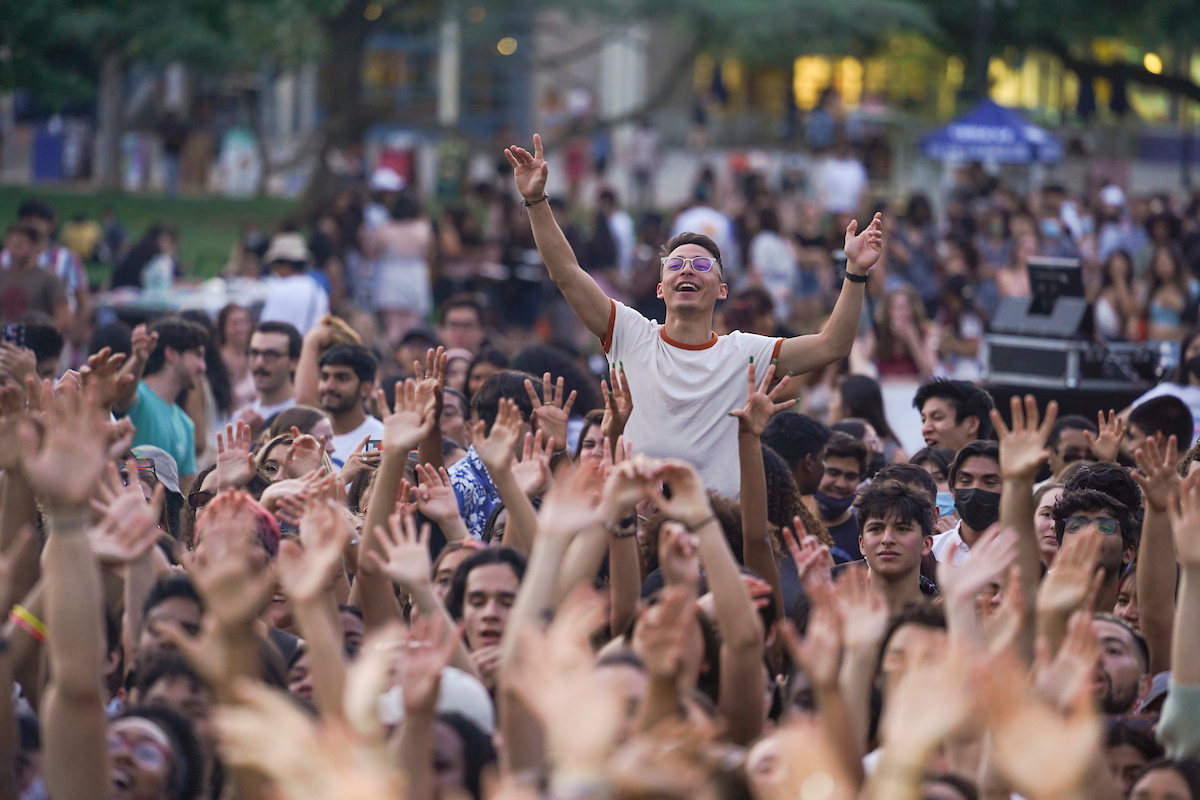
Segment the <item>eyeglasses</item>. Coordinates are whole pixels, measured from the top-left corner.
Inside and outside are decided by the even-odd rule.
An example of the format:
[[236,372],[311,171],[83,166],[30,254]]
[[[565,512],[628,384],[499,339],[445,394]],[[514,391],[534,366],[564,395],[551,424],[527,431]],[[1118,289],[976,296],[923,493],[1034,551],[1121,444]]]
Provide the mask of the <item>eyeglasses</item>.
[[678,271],[683,269],[687,265],[692,267],[695,271],[702,272],[709,272],[717,262],[711,257],[703,256],[687,258],[676,256],[672,256],[662,259],[662,264],[670,271]]
[[[138,458],[135,459],[139,473],[145,472],[152,476],[157,483],[158,479],[154,460],[150,458]],[[127,486],[129,482],[128,478],[123,461],[119,467],[119,471],[123,484]]]
[[132,741],[122,734],[114,731],[108,734],[108,746],[110,756],[128,750],[135,764],[143,770],[155,772],[163,768],[169,755],[169,751],[159,743],[147,740]]
[[191,507],[198,509],[202,508],[208,504],[215,496],[215,492],[200,490],[191,492],[188,496],[188,502]]
[[1095,519],[1091,519],[1081,516],[1074,516],[1066,519],[1064,525],[1064,531],[1071,534],[1078,533],[1085,529],[1089,524],[1093,524],[1100,535],[1112,535],[1119,530],[1119,523],[1112,519],[1103,517]]
[[274,350],[261,350],[252,348],[247,351],[248,358],[252,360],[259,358],[267,362],[273,362],[283,358],[286,354],[280,351]]

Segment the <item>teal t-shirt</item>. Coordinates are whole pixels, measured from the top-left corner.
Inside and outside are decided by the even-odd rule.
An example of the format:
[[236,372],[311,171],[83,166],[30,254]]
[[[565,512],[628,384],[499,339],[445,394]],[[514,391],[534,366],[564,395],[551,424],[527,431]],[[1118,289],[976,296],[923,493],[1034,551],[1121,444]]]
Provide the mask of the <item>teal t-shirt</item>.
[[153,445],[161,448],[175,458],[180,476],[196,474],[196,464],[194,423],[181,407],[174,403],[166,403],[143,382],[139,382],[135,401],[126,414],[136,429],[132,446]]

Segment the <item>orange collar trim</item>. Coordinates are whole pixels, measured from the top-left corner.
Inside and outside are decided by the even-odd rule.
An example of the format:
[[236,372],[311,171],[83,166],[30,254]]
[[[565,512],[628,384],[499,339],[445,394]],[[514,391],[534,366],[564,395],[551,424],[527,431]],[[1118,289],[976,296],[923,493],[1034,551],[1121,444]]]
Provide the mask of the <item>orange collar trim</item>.
[[714,346],[718,341],[718,336],[714,331],[711,338],[708,342],[701,344],[689,344],[680,342],[669,337],[665,332],[665,327],[660,327],[660,335],[663,341],[672,346],[682,349],[695,351],[708,349]]

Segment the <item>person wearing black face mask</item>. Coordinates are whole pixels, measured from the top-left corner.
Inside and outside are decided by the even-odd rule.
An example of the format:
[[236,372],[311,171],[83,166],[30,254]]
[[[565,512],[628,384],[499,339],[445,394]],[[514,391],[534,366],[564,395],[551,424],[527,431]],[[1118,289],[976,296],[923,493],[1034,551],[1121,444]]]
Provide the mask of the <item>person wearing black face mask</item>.
[[814,497],[819,515],[826,526],[835,544],[855,560],[862,558],[858,541],[859,533],[856,515],[852,505],[867,465],[868,453],[865,443],[845,433],[834,432],[826,446],[825,471]]
[[1003,482],[999,466],[999,450],[997,442],[979,441],[969,443],[959,451],[951,468],[949,478],[950,486],[954,494],[955,507],[960,519],[959,525],[935,537],[932,552],[939,561],[951,557],[961,543],[970,548],[988,528],[999,520],[1001,493]]

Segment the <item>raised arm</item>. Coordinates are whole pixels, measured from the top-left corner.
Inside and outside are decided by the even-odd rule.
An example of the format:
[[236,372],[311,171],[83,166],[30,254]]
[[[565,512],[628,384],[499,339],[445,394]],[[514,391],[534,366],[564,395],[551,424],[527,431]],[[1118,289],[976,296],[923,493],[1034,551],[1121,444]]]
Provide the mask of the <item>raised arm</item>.
[[[17,800],[15,767],[18,747],[14,700],[13,669],[13,655],[11,647],[3,646],[0,650],[0,800]],[[28,549],[33,538],[28,530],[23,530],[20,537],[0,552],[0,609],[10,609],[13,601],[12,578],[19,560],[20,551]]]
[[388,621],[399,618],[400,610],[389,579],[370,556],[372,552],[384,555],[376,533],[387,525],[394,508],[408,453],[437,422],[432,401],[423,402],[418,398],[416,383],[411,380],[396,385],[396,407],[390,413],[382,390],[377,392],[377,399],[384,414],[384,429],[381,442],[383,454],[364,522],[357,561],[359,569],[355,577],[367,629],[377,628]]
[[613,303],[592,277],[581,268],[575,255],[545,199],[545,189],[548,172],[548,166],[543,156],[543,147],[539,134],[533,134],[534,153],[514,145],[505,149],[505,155],[514,169],[514,178],[518,190],[525,199],[536,244],[552,280],[567,300],[576,315],[592,334],[602,339],[606,336]]
[[148,333],[145,325],[139,325],[132,332],[132,355],[124,363],[121,370],[124,385],[120,392],[112,402],[112,408],[115,413],[122,414],[128,411],[135,402],[137,386],[143,375],[148,359],[158,345],[158,332]]
[[1171,505],[1171,519],[1180,573],[1179,591],[1176,606],[1170,668],[1171,688],[1163,708],[1159,736],[1172,758],[1197,758],[1200,754],[1200,746],[1196,732],[1200,727],[1195,711],[1200,693],[1200,476],[1194,473],[1183,480],[1178,497]]
[[69,391],[48,399],[50,406],[41,432],[30,420],[23,424],[21,470],[46,510],[48,535],[43,554],[46,612],[46,643],[51,676],[42,701],[43,758],[47,791],[58,800],[94,800],[99,787],[109,786],[102,666],[105,650],[102,610],[104,603],[97,560],[86,538],[87,503],[104,467],[107,446],[102,437],[103,418],[95,407],[81,403],[79,394]]
[[775,374],[775,365],[769,365],[764,372],[761,384],[756,386],[755,365],[751,362],[748,369],[748,393],[745,406],[729,413],[738,418],[738,443],[741,478],[740,504],[743,538],[743,564],[760,575],[772,588],[777,609],[784,609],[784,601],[778,566],[768,527],[766,478],[761,443],[761,436],[772,416],[795,405],[797,401],[775,402],[787,388],[790,376],[785,376],[772,390],[768,391]]
[[[847,277],[842,286],[841,292],[827,323],[820,333],[785,339],[778,355],[778,367],[780,371],[801,374],[820,368],[849,355],[858,331],[865,292],[865,282],[856,282]],[[844,247],[847,257],[847,276],[865,277],[868,271],[878,260],[882,251],[882,215],[878,212],[869,225],[861,233],[857,233],[857,220],[852,220],[847,227]]]
[[670,500],[656,487],[653,497],[660,510],[681,522],[697,536],[700,557],[713,595],[717,627],[722,639],[718,709],[728,726],[728,735],[733,742],[744,745],[754,740],[761,731],[763,721],[762,700],[766,691],[766,674],[762,662],[764,639],[763,623],[755,609],[723,530],[713,511],[704,487],[694,468],[682,461],[668,460],[658,470],[672,494]]
[[1178,459],[1176,438],[1172,435],[1163,449],[1153,436],[1135,453],[1138,469],[1132,475],[1142,488],[1145,506],[1141,537],[1138,544],[1136,576],[1140,631],[1145,639],[1150,653],[1149,671],[1152,675],[1169,668],[1172,645],[1172,626],[1175,614],[1177,573],[1171,521],[1168,510],[1171,498],[1179,487],[1180,479],[1175,469]]
[[[1023,399],[1015,395],[1011,399],[1011,430],[1004,422],[998,411],[992,409],[991,418],[999,439],[1000,466],[1003,482],[1000,512],[1000,522],[1003,527],[1013,529],[1017,535],[1017,552],[1016,563],[1020,569],[1021,589],[1024,597],[1036,596],[1041,567],[1041,554],[1034,523],[1033,484],[1037,471],[1048,458],[1046,443],[1057,416],[1057,402],[1050,401],[1040,425],[1036,401],[1031,394]],[[1018,640],[1020,651],[1028,663],[1033,660],[1035,634],[1034,610],[1031,605],[1026,612],[1024,625]]]
[[[530,552],[537,527],[537,516],[529,497],[521,487],[513,471],[516,449],[522,438],[524,418],[513,400],[501,399],[496,418],[485,437],[483,421],[475,423],[472,434],[476,450],[509,514],[509,519],[505,531],[504,544],[526,554]],[[526,435],[525,457],[527,467],[533,467],[533,460],[541,457],[530,436]],[[537,436],[537,444],[541,445],[541,437]]]

